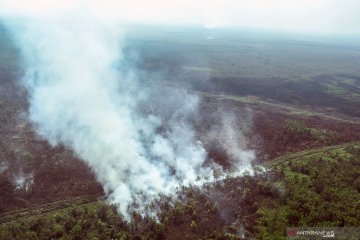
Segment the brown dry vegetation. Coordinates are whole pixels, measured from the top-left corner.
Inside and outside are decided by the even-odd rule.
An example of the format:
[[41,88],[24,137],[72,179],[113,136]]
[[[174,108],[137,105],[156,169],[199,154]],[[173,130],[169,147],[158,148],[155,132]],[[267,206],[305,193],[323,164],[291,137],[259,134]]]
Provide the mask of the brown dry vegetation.
[[[248,176],[216,182],[204,187],[202,191],[196,188],[183,188],[178,191],[178,200],[174,201],[163,198],[153,206],[160,209],[159,224],[148,218],[143,218],[134,213],[133,222],[127,225],[112,207],[97,203],[87,210],[77,198],[95,201],[104,194],[101,186],[88,166],[70,151],[61,146],[53,147],[37,137],[24,115],[28,104],[26,93],[14,80],[20,77],[13,62],[8,62],[6,55],[0,55],[0,60],[5,63],[0,68],[0,162],[3,169],[0,173],[0,218],[4,220],[10,215],[16,224],[17,216],[22,222],[9,227],[10,235],[20,229],[18,239],[26,235],[29,228],[35,230],[31,234],[35,240],[34,232],[49,234],[53,239],[62,236],[74,236],[78,239],[92,237],[86,233],[91,230],[100,236],[128,239],[221,239],[239,239],[239,228],[244,227],[245,238],[256,235],[260,204],[273,206],[277,199],[284,201],[272,184],[284,176],[284,171],[277,171],[267,174],[258,173],[255,177]],[[268,74],[262,73],[254,79],[230,76],[222,78],[222,72],[235,75],[245,66],[230,65],[224,70],[223,62],[214,57],[215,52],[210,52],[209,60],[222,62],[215,66],[216,78],[210,78],[209,82],[192,82],[196,91],[203,90],[200,84],[210,84],[207,93],[201,93],[202,99],[199,115],[193,121],[199,137],[203,142],[208,152],[208,156],[226,168],[230,166],[228,155],[217,145],[221,139],[215,141],[209,137],[208,131],[212,129],[221,129],[220,119],[227,114],[235,116],[235,127],[241,130],[243,136],[238,138],[246,148],[255,150],[257,163],[263,163],[288,153],[360,140],[359,107],[352,99],[342,102],[338,95],[344,93],[338,91],[336,96],[328,92],[321,94],[327,98],[319,99],[318,89],[307,90],[321,85],[321,91],[325,89],[323,85],[306,82],[305,88],[300,80],[296,83],[282,82],[287,75],[270,81],[260,78]],[[178,73],[187,59],[174,59],[173,50],[179,46],[172,44],[165,45],[156,41],[151,44],[159,46],[153,50],[160,55],[143,63],[148,69],[150,62],[155,69],[163,69],[161,62],[171,57],[169,73]],[[189,72],[175,80],[185,80],[190,74],[194,78],[203,76],[195,67]],[[57,217],[52,218],[52,210],[65,209],[69,210],[58,223]],[[320,75],[322,79],[316,79],[314,74],[305,78],[322,81],[327,84],[340,76],[335,77]],[[22,175],[30,176],[23,186],[16,185],[15,178]],[[294,169],[316,172],[309,163],[306,167],[294,165]],[[1,43],[0,50],[11,56],[15,54]],[[191,50],[186,44],[177,50],[182,53]],[[228,54],[234,50],[220,44],[219,52],[226,49]],[[42,219],[41,211],[49,212],[50,218]],[[335,109],[328,110],[323,108],[336,103]],[[50,231],[47,227],[53,225],[61,229]],[[356,79],[353,72],[349,76],[341,76],[345,78]],[[324,67],[324,71],[332,69],[330,64]],[[270,91],[275,85],[279,87],[276,91]],[[165,49],[161,54],[156,51],[160,48]],[[270,53],[277,54],[267,45]],[[21,214],[30,210],[23,219]],[[355,63],[351,62],[351,69],[355,69]],[[209,49],[207,45],[203,45],[204,51]],[[286,88],[290,85],[294,87],[290,91]],[[300,88],[302,94],[295,95]],[[65,230],[57,226],[64,224]],[[80,206],[72,208],[71,203]],[[258,97],[247,96],[252,93]],[[237,56],[232,61],[238,62]],[[280,102],[266,98],[270,97]],[[271,218],[265,220],[271,222]]]

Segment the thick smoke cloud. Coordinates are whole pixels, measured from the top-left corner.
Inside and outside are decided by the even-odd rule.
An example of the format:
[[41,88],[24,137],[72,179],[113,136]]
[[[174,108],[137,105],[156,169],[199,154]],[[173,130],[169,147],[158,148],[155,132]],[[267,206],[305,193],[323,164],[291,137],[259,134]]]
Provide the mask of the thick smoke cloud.
[[[123,66],[129,66],[122,52],[124,46],[122,29],[117,20],[99,17],[88,12],[73,12],[59,16],[8,20],[6,24],[13,34],[22,54],[25,73],[22,81],[29,93],[29,117],[38,134],[54,146],[61,144],[71,149],[90,166],[103,186],[110,200],[120,204],[120,212],[127,216],[129,208],[143,210],[145,205],[160,194],[171,195],[176,187],[183,184],[197,184],[199,177],[208,181],[213,180],[213,167],[217,165],[206,163],[206,152],[201,142],[197,140],[196,134],[190,122],[197,110],[199,101],[198,97],[181,90],[168,92],[163,88],[138,81],[135,69]],[[246,159],[248,167],[254,155],[238,155],[240,151],[233,153],[236,158]],[[232,148],[241,147],[235,144]]]
[[[116,26],[81,21],[77,22],[61,20],[48,22],[38,21],[17,23],[16,29],[24,28],[16,33],[22,50],[26,66],[26,74],[23,80],[30,93],[30,104],[29,115],[39,134],[53,145],[62,144],[71,148],[94,170],[110,199],[121,204],[121,212],[125,214],[128,206],[133,202],[146,203],[146,199],[139,199],[143,192],[150,200],[160,194],[170,194],[177,185],[195,183],[197,176],[212,176],[211,169],[202,167],[206,157],[206,153],[201,143],[196,141],[194,132],[186,116],[197,110],[197,98],[188,94],[183,96],[181,106],[176,106],[166,123],[160,116],[142,111],[137,107],[139,102],[149,101],[146,87],[138,84],[132,72],[120,72],[117,67],[124,60],[121,55],[121,36]],[[164,123],[167,129],[162,130]]]

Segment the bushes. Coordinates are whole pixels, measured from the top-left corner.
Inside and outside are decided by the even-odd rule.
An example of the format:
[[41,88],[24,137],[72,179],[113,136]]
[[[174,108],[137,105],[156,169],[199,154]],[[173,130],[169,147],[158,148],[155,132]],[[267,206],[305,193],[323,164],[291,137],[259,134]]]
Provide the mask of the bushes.
[[[330,151],[322,152],[320,159],[318,153],[306,158],[292,160],[290,165],[283,165],[285,176],[283,181],[286,187],[286,194],[272,200],[277,204],[269,208],[264,206],[257,212],[260,214],[258,225],[258,236],[267,236],[270,238],[280,238],[286,236],[279,231],[279,227],[284,230],[289,226],[309,226],[348,227],[360,225],[360,214],[358,210],[358,205],[360,198],[357,182],[360,170],[360,157],[353,157],[358,153],[353,151],[353,147],[345,149],[341,148]],[[279,219],[285,220],[279,226]]]
[[117,211],[118,205],[108,205],[102,202],[92,203],[57,211],[53,214],[44,214],[20,221],[7,224],[0,231],[0,239],[49,239],[53,238],[74,239],[121,239],[128,240],[139,239],[143,240],[158,239],[200,239],[240,239],[236,235],[240,225],[246,229],[245,234],[250,234],[257,231],[257,239],[283,239],[287,226],[358,226],[360,217],[358,206],[360,199],[358,178],[360,170],[359,148],[351,147],[320,151],[299,157],[292,157],[290,162],[286,161],[282,164],[277,163],[277,169],[256,175],[224,180],[223,182],[208,183],[201,191],[195,187],[181,188],[178,193],[181,199],[171,199],[164,196],[149,207],[160,210],[157,216],[158,222],[153,218],[142,216],[134,212],[131,216],[130,223],[125,222]]
[[309,135],[311,133],[311,129],[307,127],[306,126],[304,123],[296,120],[287,120],[285,123],[285,125],[288,129],[294,133],[302,135]]
[[310,138],[320,140],[325,140],[327,139],[336,137],[336,132],[325,129],[312,128],[308,127],[301,121],[289,119],[285,121],[285,128],[293,134],[298,137],[308,139],[306,138]]

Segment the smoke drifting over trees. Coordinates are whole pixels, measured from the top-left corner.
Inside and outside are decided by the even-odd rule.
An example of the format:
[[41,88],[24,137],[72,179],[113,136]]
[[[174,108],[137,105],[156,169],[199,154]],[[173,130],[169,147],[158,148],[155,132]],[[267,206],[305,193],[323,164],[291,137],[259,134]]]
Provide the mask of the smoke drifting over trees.
[[[208,181],[213,180],[213,170],[221,167],[213,163],[206,163],[207,155],[202,143],[198,141],[190,119],[196,114],[199,101],[199,97],[181,90],[163,94],[164,89],[138,80],[136,70],[127,63],[127,58],[122,51],[125,44],[122,40],[123,33],[117,20],[99,17],[90,13],[77,12],[55,18],[29,18],[25,20],[10,20],[6,23],[21,51],[25,73],[21,81],[29,92],[29,117],[38,134],[52,145],[63,145],[71,149],[90,166],[103,186],[111,202],[120,203],[120,212],[126,216],[129,207],[143,211],[144,205],[161,194],[171,195],[176,187],[180,185],[197,184],[199,178]],[[234,157],[243,159],[236,159],[237,169],[250,169],[254,153],[240,150],[241,145],[235,143],[232,137],[232,148],[237,148]],[[226,125],[225,132],[226,136],[231,132],[230,125]]]

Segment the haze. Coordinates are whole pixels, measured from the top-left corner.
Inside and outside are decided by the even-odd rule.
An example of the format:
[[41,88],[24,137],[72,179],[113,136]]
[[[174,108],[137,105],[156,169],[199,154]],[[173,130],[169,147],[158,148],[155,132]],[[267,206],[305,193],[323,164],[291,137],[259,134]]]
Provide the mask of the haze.
[[58,15],[79,12],[80,7],[84,13],[92,13],[89,15],[105,18],[115,18],[123,22],[132,23],[163,25],[198,25],[206,27],[236,27],[255,28],[269,30],[281,30],[295,32],[300,32],[342,34],[359,34],[360,17],[358,13],[360,8],[360,3],[355,0],[299,0],[295,1],[279,0],[254,0],[250,1],[240,0],[229,0],[225,1],[217,0],[208,1],[204,0],[197,0],[167,1],[163,0],[147,1],[139,0],[127,1],[115,0],[103,2],[99,0],[81,1],[54,1],[36,0],[30,1],[20,0],[16,1],[10,0],[0,0],[0,14],[4,16],[23,16],[40,17],[49,16],[54,17]]

